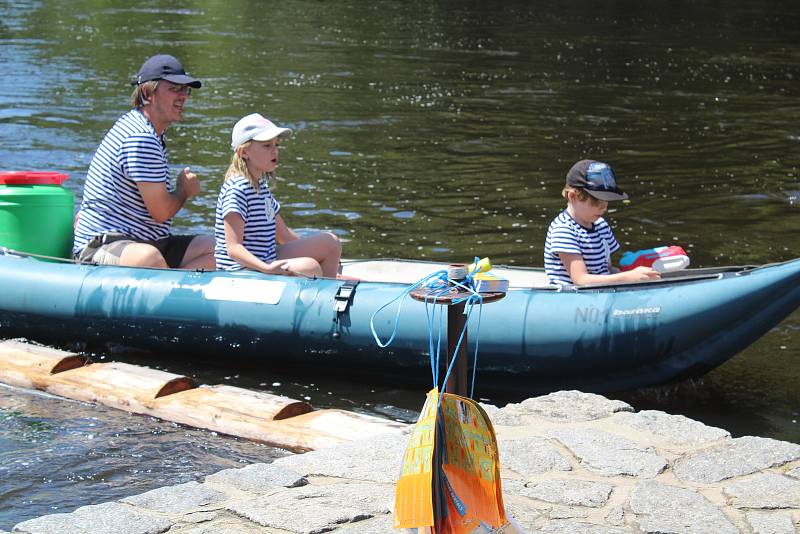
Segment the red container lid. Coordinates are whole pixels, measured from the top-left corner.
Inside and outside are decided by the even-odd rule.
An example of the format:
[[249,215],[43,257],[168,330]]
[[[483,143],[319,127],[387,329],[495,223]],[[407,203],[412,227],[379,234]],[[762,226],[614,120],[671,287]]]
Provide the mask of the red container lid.
[[16,171],[10,172],[0,172],[0,184],[11,185],[61,185],[64,181],[68,179],[68,175],[55,172],[38,172]]

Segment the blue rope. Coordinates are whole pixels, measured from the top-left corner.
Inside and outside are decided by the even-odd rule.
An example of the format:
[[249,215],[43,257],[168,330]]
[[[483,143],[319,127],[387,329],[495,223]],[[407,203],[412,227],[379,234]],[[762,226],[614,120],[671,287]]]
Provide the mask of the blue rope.
[[[439,376],[443,323],[445,311],[440,309],[438,330],[434,337],[434,330],[436,323],[436,308],[438,298],[456,287],[468,293],[467,296],[452,300],[451,305],[465,303],[465,311],[466,319],[454,350],[454,355],[458,355],[459,350],[464,339],[475,301],[479,304],[479,309],[477,329],[475,333],[475,348],[473,356],[473,367],[470,390],[470,398],[474,395],[480,327],[482,315],[483,297],[473,289],[472,275],[471,271],[463,281],[456,281],[448,278],[446,269],[431,274],[412,284],[393,299],[383,305],[374,312],[369,320],[372,334],[379,347],[384,348],[390,345],[394,340],[397,334],[400,315],[404,298],[412,291],[422,286],[426,286],[429,290],[424,300],[429,336],[429,349],[433,386],[443,390],[455,364],[456,356],[449,363],[440,387]],[[376,331],[374,323],[375,317],[383,310],[399,299],[399,302],[393,323],[392,332],[386,343],[381,341]],[[476,266],[479,259],[475,257]],[[433,308],[429,309],[432,304]]]
[[[403,300],[410,292],[431,280],[444,277],[446,280],[447,272],[443,270],[431,274],[423,278],[410,286],[394,299],[391,300],[374,312],[370,319],[371,330],[374,338],[379,347],[384,348],[391,344],[396,336]],[[395,317],[392,334],[384,344],[380,339],[374,327],[374,319],[377,314],[397,300],[400,300]]]

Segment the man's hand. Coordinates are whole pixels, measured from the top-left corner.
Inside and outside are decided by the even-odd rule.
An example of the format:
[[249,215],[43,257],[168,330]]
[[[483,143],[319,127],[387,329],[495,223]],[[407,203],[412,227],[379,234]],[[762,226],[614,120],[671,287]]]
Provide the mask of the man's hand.
[[187,198],[193,197],[199,194],[201,189],[200,182],[195,173],[193,173],[189,167],[185,167],[178,175],[176,181],[176,188],[177,192]]
[[152,218],[160,223],[167,221],[181,209],[186,200],[200,193],[200,183],[196,175],[192,173],[189,167],[185,167],[177,176],[175,190],[168,191],[167,182],[136,182],[145,205]]

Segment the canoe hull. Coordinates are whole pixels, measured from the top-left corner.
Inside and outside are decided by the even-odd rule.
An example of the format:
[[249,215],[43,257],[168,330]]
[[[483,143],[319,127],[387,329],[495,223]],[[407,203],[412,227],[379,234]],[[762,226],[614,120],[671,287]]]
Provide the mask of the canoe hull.
[[[391,375],[409,383],[430,383],[429,338],[425,304],[404,298],[395,340],[387,349],[377,347],[369,323],[377,309],[399,295],[408,286],[399,283],[361,282],[344,314],[335,312],[335,299],[341,280],[308,280],[248,273],[207,273],[46,263],[29,258],[5,255],[0,257],[0,325],[3,337],[24,337],[43,342],[81,341],[114,343],[150,350],[164,358],[179,355],[231,365],[269,367],[301,366],[322,373]],[[707,373],[752,343],[800,305],[800,259],[787,263],[689,280],[565,291],[526,289],[509,291],[505,298],[480,308],[474,308],[469,324],[470,350],[479,342],[478,381],[481,391],[516,391],[530,394],[567,388],[601,392],[636,388]],[[385,341],[393,332],[395,305],[376,315],[374,322],[376,333]]]

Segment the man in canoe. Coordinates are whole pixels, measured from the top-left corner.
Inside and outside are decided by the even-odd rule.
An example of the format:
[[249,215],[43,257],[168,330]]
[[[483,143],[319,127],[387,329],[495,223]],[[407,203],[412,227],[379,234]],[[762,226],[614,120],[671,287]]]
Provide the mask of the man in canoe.
[[177,175],[173,186],[170,182],[164,134],[168,127],[182,118],[183,109],[193,90],[201,87],[201,81],[188,75],[175,57],[161,54],[144,61],[133,83],[135,87],[131,99],[132,109],[120,117],[104,137],[92,158],[85,182],[81,206],[76,218],[73,254],[77,261],[113,265],[192,269],[215,269],[214,240],[211,235],[172,235],[170,231],[172,217],[183,207],[186,201],[200,193],[200,182],[188,166]]

